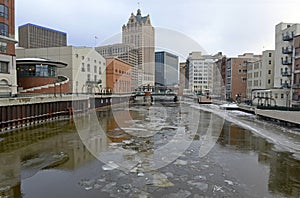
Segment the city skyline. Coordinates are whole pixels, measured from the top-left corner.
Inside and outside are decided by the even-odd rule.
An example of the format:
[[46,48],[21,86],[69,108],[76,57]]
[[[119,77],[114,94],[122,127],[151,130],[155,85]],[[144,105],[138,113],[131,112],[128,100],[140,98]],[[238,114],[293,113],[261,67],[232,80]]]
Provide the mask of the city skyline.
[[[297,23],[300,17],[299,7],[296,0],[278,1],[263,0],[247,1],[230,0],[225,2],[217,0],[213,0],[208,2],[188,0],[183,3],[176,3],[168,1],[160,2],[156,0],[152,1],[140,1],[140,6],[137,1],[125,1],[117,0],[112,2],[103,0],[99,1],[91,0],[86,1],[85,4],[68,0],[61,2],[44,0],[36,2],[29,0],[27,1],[16,1],[16,27],[24,24],[28,22],[67,32],[68,36],[68,44],[76,46],[99,46],[102,42],[114,35],[121,33],[121,27],[128,19],[128,13],[135,13],[138,8],[141,8],[143,14],[150,14],[152,23],[155,28],[164,28],[178,32],[189,37],[199,44],[209,54],[214,54],[220,51],[229,56],[235,56],[247,52],[251,52],[259,54],[264,50],[271,49],[275,49],[275,35],[274,33],[275,25],[281,22],[288,22]],[[33,12],[32,7],[40,7]]]

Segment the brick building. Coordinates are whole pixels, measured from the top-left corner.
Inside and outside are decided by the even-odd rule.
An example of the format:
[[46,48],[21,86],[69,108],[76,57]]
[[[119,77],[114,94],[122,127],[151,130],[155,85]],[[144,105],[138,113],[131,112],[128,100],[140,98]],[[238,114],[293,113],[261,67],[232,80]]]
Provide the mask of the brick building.
[[0,9],[2,10],[0,13],[0,97],[5,97],[15,95],[17,92],[17,81],[15,63],[16,60],[15,55],[15,43],[17,42],[15,39],[15,17],[14,0],[6,1],[0,0]]
[[116,58],[106,58],[107,67],[106,68],[106,84],[107,88],[112,90],[113,93],[128,93],[132,91],[131,88],[131,66],[126,62],[120,59]]

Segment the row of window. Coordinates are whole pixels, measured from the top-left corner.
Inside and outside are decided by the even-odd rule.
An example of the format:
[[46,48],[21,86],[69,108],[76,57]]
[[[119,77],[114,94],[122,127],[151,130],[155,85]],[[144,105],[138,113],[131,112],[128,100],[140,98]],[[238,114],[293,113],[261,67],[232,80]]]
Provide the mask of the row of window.
[[48,65],[19,65],[21,66],[17,66],[17,71],[18,77],[55,77],[56,75],[56,67]]
[[124,74],[130,75],[130,73],[128,72],[115,69],[115,73]]
[[[272,98],[272,96],[274,95],[270,94],[270,97],[268,93],[257,93],[255,94],[254,95],[254,96],[259,97],[268,97]],[[277,93],[274,94],[275,99],[277,99],[279,94]],[[281,99],[283,99],[285,94],[281,93],[280,96]]]
[[[99,80],[98,79],[97,75],[94,75],[94,82],[101,83],[102,83],[102,80],[97,81]],[[87,81],[91,81],[91,74],[87,74]]]
[[[101,64],[105,66],[105,62],[102,63],[100,60],[99,63],[101,66]],[[82,60],[85,60],[86,57],[85,56],[81,56]],[[74,56],[77,58],[79,58],[79,55],[77,54]],[[90,56],[89,58],[88,56],[87,61],[91,61]],[[96,60],[94,60],[94,63],[97,63],[99,61]],[[83,62],[83,64],[84,64],[84,63]]]
[[[91,72],[91,68],[90,64],[87,64],[87,72]],[[82,65],[81,71],[84,72],[85,72],[85,65],[83,62]],[[94,69],[94,73],[97,73],[97,67],[95,64]],[[99,67],[98,72],[100,74],[102,74],[101,67]]]

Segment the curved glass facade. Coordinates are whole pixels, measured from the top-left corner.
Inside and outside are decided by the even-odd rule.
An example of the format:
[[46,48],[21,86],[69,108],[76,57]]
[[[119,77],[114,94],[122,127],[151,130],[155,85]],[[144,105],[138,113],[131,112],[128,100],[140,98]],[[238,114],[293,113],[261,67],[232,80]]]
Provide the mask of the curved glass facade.
[[17,76],[20,77],[56,77],[56,68],[55,66],[47,65],[18,65],[17,68]]

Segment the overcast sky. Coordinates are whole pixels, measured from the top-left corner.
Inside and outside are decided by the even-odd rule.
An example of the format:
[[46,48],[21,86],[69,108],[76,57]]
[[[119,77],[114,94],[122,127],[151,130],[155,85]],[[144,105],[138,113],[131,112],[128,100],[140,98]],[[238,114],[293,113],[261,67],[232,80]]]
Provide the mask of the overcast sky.
[[[248,52],[259,54],[264,50],[275,48],[275,25],[282,22],[300,23],[300,5],[299,0],[184,0],[139,0],[143,16],[149,14],[151,19],[152,25],[159,30],[166,29],[176,32],[177,35],[183,35],[197,43],[200,47],[196,49],[195,45],[189,50],[201,50],[201,46],[208,54],[214,54],[221,51],[228,56],[234,56]],[[121,33],[121,26],[126,23],[132,11],[135,15],[138,8],[138,0],[87,0],[83,1],[69,0],[16,0],[16,27],[27,23],[31,23],[51,28],[68,33],[68,45],[81,46],[93,46],[98,45],[113,36]]]

